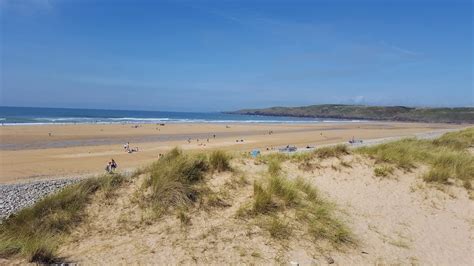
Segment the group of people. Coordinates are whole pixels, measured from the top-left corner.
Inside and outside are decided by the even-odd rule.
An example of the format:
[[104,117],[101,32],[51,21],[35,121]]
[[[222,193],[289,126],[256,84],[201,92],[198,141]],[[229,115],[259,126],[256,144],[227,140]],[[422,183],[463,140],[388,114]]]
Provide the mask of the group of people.
[[125,145],[124,143],[124,150],[129,153],[138,152],[139,148],[138,150],[138,147],[132,148],[130,148],[130,144],[128,141]]
[[[199,137],[198,139],[197,137],[196,142],[197,142],[199,146],[206,146],[206,144],[204,143],[199,143],[200,141]],[[191,144],[192,140],[192,138],[188,138],[187,141],[188,144]],[[210,139],[209,136],[206,140],[206,142],[208,142],[209,144],[210,140]],[[215,140],[216,136],[214,133],[212,136],[213,140],[214,138]]]
[[118,164],[113,160],[115,159],[111,159],[111,161],[109,161],[105,169],[107,173],[113,173],[118,166]]

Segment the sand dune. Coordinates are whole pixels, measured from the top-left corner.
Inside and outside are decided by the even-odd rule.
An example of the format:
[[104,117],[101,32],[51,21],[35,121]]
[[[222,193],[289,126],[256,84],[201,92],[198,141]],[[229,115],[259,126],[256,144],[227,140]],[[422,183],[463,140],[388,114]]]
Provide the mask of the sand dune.
[[[206,210],[198,209],[190,212],[191,221],[188,226],[180,226],[181,222],[174,216],[166,216],[145,226],[139,209],[131,196],[141,183],[139,179],[121,189],[116,199],[107,203],[99,199],[87,209],[88,222],[74,231],[71,238],[60,252],[70,260],[81,264],[114,263],[142,263],[157,262],[175,264],[216,264],[232,262],[266,264],[297,262],[301,265],[325,264],[332,259],[337,265],[358,264],[410,264],[469,265],[474,259],[472,251],[473,240],[472,235],[473,204],[463,187],[448,187],[443,190],[427,185],[419,178],[422,168],[410,173],[398,171],[390,178],[378,178],[373,175],[373,161],[351,155],[341,158],[324,160],[320,168],[310,172],[299,170],[296,163],[288,162],[283,165],[283,172],[290,178],[303,177],[321,190],[323,195],[338,206],[338,216],[349,225],[357,240],[357,247],[344,247],[340,250],[314,244],[306,238],[295,237],[285,241],[273,239],[257,225],[239,219],[236,214],[239,208],[251,198],[253,180],[259,178],[266,169],[264,164],[255,164],[253,160],[234,162],[234,167],[242,170],[248,178],[248,184],[230,190],[224,185],[232,179],[229,173],[215,174],[207,181],[214,191],[228,190],[226,201],[229,207]],[[342,161],[350,163],[351,167],[339,166]],[[339,170],[332,169],[335,164]]]

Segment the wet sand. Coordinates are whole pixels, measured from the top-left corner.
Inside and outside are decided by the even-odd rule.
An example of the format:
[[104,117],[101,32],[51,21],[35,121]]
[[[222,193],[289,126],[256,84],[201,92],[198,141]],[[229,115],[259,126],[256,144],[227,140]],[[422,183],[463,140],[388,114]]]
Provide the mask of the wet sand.
[[[0,183],[12,183],[37,179],[45,179],[102,173],[108,160],[113,158],[119,163],[119,170],[130,169],[145,165],[159,158],[159,154],[177,146],[187,150],[199,150],[222,149],[232,151],[249,151],[256,148],[263,150],[289,145],[295,145],[299,147],[312,146],[334,143],[345,142],[353,137],[360,139],[370,139],[405,136],[412,136],[416,134],[463,127],[458,125],[409,123],[368,122],[364,123],[288,124],[218,124],[198,123],[167,124],[163,126],[153,124],[139,125],[126,124],[122,125],[113,124],[17,126],[0,126]],[[124,151],[123,144],[130,141],[130,147],[138,147],[140,151],[130,154]]]

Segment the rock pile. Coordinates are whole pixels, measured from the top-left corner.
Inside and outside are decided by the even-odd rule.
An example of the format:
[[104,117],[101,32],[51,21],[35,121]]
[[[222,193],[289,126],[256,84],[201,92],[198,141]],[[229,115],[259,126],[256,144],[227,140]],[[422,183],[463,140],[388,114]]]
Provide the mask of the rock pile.
[[82,180],[78,178],[76,179],[62,179],[58,180],[36,181],[27,183],[13,184],[8,184],[0,185],[0,221],[6,218],[12,214],[24,208],[32,205],[43,197],[64,187]]

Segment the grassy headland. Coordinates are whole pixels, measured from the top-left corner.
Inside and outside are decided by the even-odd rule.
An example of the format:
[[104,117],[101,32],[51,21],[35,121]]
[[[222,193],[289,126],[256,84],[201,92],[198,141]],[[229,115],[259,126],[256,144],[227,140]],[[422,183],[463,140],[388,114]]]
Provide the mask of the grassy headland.
[[244,109],[229,113],[237,114],[254,115],[277,116],[308,117],[313,118],[353,119],[370,120],[401,121],[414,122],[445,123],[469,123],[474,124],[474,108],[470,107],[454,108],[421,108],[398,106],[373,106],[351,105],[344,105],[328,104],[326,105],[315,105],[300,107],[275,107],[260,109]]

